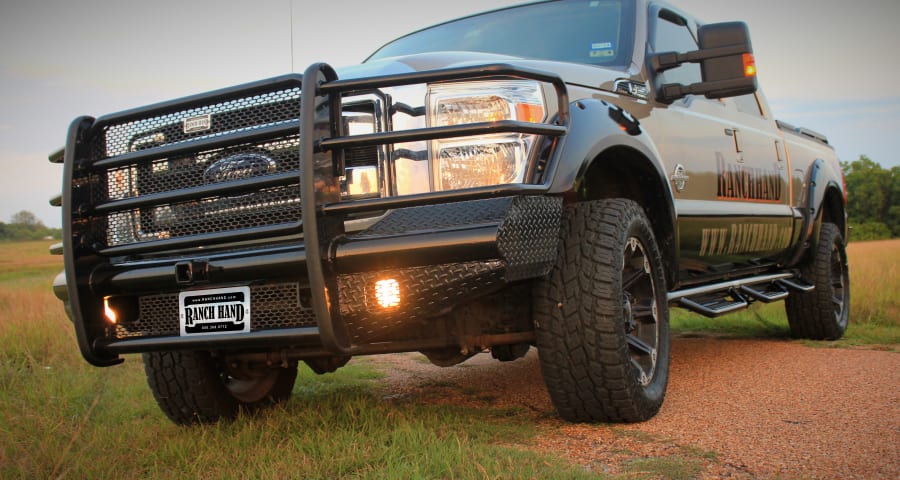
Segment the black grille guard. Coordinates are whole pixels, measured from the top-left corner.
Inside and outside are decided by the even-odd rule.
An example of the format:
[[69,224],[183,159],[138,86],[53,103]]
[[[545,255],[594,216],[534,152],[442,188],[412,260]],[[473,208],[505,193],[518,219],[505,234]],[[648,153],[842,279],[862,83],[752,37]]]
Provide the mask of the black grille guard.
[[[539,184],[514,184],[344,202],[340,201],[341,148],[510,132],[562,137],[569,131],[569,103],[565,83],[556,74],[505,64],[495,64],[356,79],[340,80],[329,65],[322,63],[310,65],[303,75],[292,74],[138,108],[98,118],[80,117],[70,125],[64,155],[63,221],[65,274],[79,348],[87,361],[100,367],[120,363],[122,359],[99,344],[102,304],[91,289],[95,267],[110,257],[303,233],[306,274],[312,291],[311,302],[319,328],[258,332],[258,336],[241,335],[242,346],[263,345],[272,340],[300,345],[313,343],[317,336],[323,348],[334,354],[352,353],[352,346],[334,317],[328,296],[337,286],[327,284],[323,268],[322,250],[333,240],[334,232],[342,232],[343,216],[347,214],[510,196],[548,193],[559,162],[551,158]],[[89,194],[73,189],[73,180],[92,170],[184,154],[240,142],[262,140],[300,131],[300,208],[305,218],[295,222],[104,247],[94,244],[87,233],[87,219],[93,214],[128,210],[145,205],[287,185],[298,180],[295,176],[283,174],[250,178],[221,185],[206,185],[122,200],[93,202]],[[347,136],[342,130],[341,101],[344,95],[378,94],[381,88],[427,83],[492,78],[496,77],[530,79],[554,85],[558,103],[554,124],[535,124],[513,120]],[[178,112],[203,105],[290,88],[301,88],[299,120],[197,140],[151,148],[90,162],[88,140],[108,125]],[[202,342],[206,348],[227,345],[229,339],[217,338]],[[128,342],[152,345],[153,339],[135,339]],[[186,346],[197,340],[181,339]]]

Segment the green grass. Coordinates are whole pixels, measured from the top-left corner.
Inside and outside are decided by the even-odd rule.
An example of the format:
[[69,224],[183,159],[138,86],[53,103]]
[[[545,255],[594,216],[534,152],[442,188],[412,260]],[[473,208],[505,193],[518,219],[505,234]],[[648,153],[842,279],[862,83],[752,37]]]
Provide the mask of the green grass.
[[382,397],[378,371],[369,360],[356,359],[337,373],[317,377],[305,366],[301,369],[293,397],[286,404],[251,418],[240,418],[234,422],[188,428],[175,426],[159,410],[146,383],[140,356],[128,355],[124,365],[104,369],[92,367],[80,358],[70,323],[50,290],[51,279],[60,269],[60,258],[46,255],[48,242],[9,243],[0,258],[0,478],[414,478],[601,478],[555,457],[534,451],[530,445],[536,433],[533,415],[516,410],[420,404]]
[[[358,358],[333,375],[317,376],[303,367],[291,400],[279,408],[229,423],[189,428],[174,426],[158,408],[146,384],[139,356],[128,356],[124,365],[105,369],[92,367],[81,359],[69,321],[50,290],[52,278],[61,269],[61,259],[46,254],[50,242],[7,243],[0,253],[0,478],[536,478],[604,478],[546,452],[536,452],[532,445],[544,418],[536,412],[487,407],[473,408],[383,397],[377,364]],[[896,256],[900,250],[900,241],[883,245],[851,244],[854,301],[852,322],[846,339],[829,346],[884,345],[895,349],[898,339]],[[787,326],[781,304],[761,306],[714,321],[681,312],[673,312],[673,331],[740,337],[786,338]],[[629,459],[624,478],[694,478],[706,461],[715,461],[715,453],[680,450],[671,457]],[[880,256],[878,262],[864,263],[866,251]],[[640,442],[656,440],[636,434],[626,434]],[[871,303],[860,308],[856,303],[860,297]],[[482,392],[480,398],[490,404],[491,394]]]
[[[755,304],[748,309],[718,318],[712,319],[680,309],[671,310],[670,318],[672,332],[677,335],[686,336],[718,336],[726,338],[767,338],[778,339],[791,338],[783,303]],[[802,341],[807,345],[817,347],[833,347],[837,348],[856,347],[865,347],[879,349],[897,350],[900,345],[900,325],[888,323],[872,322],[857,323],[853,316],[843,338],[836,341]]]
[[694,458],[689,458],[678,456],[671,456],[667,457],[658,457],[634,459],[627,462],[625,468],[629,478],[648,479],[654,479],[661,478],[669,480],[691,480],[697,478],[702,471],[703,467],[702,461]]
[[634,452],[621,452],[633,457],[624,462],[622,466],[625,478],[634,479],[654,479],[683,480],[698,478],[707,463],[715,463],[717,459],[717,453],[688,445],[679,445],[671,439],[659,435],[624,427],[615,427],[611,430],[616,436],[640,441],[641,444],[655,446],[654,451],[669,451],[664,455],[641,456]]
[[[0,459],[0,478],[296,478],[573,478],[597,478],[558,459],[528,449],[536,430],[528,416],[517,410],[430,405],[383,399],[377,380],[382,375],[367,361],[355,361],[335,374],[316,376],[303,367],[293,398],[284,405],[256,416],[216,425],[187,428],[172,425],[158,409],[146,385],[139,357],[130,356],[124,365],[107,369],[94,369],[76,357],[74,341],[33,334],[35,330],[64,328],[59,317],[39,319],[36,323],[3,328],[0,338]],[[30,346],[24,350],[15,339],[25,336]]]
[[27,242],[4,242],[0,247],[0,288],[9,289],[33,288],[43,284],[50,285],[54,275],[62,271],[62,257],[49,255],[49,247],[56,241],[31,241]]
[[851,243],[847,249],[850,266],[851,292],[851,322],[858,325],[870,324],[888,327],[900,327],[900,240],[887,240],[883,241],[861,242]]
[[[851,280],[851,305],[849,326],[843,338],[834,342],[820,342],[806,341],[808,345],[820,347],[854,347],[865,346],[895,350],[900,344],[900,240],[871,242],[856,242],[848,246]],[[751,308],[718,318],[711,319],[680,309],[671,309],[671,326],[674,333],[682,335],[711,334],[727,337],[750,338],[788,338],[790,333],[782,301],[771,304],[754,304]]]

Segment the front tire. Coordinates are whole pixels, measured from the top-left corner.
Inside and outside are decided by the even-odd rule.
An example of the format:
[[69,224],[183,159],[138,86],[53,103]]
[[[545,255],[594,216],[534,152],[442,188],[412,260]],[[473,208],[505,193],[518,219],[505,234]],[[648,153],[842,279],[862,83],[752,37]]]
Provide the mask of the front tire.
[[647,420],[657,413],[665,397],[669,367],[669,329],[665,279],[662,261],[649,221],[639,204],[627,199],[611,199],[576,204],[566,210],[561,235],[561,244],[557,262],[547,277],[537,283],[535,293],[535,315],[536,337],[543,376],[552,400],[560,415],[566,420],[582,422],[634,422]]
[[831,223],[822,223],[818,245],[813,257],[802,269],[803,277],[814,284],[815,289],[809,292],[799,292],[791,294],[786,300],[786,311],[792,337],[819,340],[836,340],[842,337],[848,325],[850,300],[849,269],[844,242],[838,227]]
[[200,423],[212,423],[235,418],[242,409],[251,413],[265,407],[286,401],[290,397],[297,375],[297,362],[291,362],[285,367],[233,370],[228,370],[220,358],[213,357],[209,352],[199,351],[144,352],[143,359],[148,383],[160,408],[176,424],[184,425]]

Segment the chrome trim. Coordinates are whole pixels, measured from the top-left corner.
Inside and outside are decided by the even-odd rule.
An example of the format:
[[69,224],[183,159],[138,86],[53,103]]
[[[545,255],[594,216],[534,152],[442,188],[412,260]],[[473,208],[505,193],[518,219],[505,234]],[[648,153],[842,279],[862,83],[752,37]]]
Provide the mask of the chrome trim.
[[677,164],[674,169],[673,175],[670,178],[675,188],[676,192],[680,193],[686,188],[686,184],[690,177],[686,175],[686,171],[685,167],[681,164]]
[[69,295],[68,291],[66,278],[65,271],[62,271],[54,277],[52,288],[55,295],[58,299],[64,302],[69,302]]
[[649,96],[649,88],[647,84],[629,79],[619,79],[614,82],[613,87],[615,93],[626,95],[640,99],[647,100]]
[[667,300],[671,303],[687,297],[704,294],[724,291],[730,288],[738,288],[747,285],[752,285],[770,282],[778,280],[793,278],[795,274],[789,273],[779,273],[746,278],[729,281],[703,286],[670,292],[667,295]]

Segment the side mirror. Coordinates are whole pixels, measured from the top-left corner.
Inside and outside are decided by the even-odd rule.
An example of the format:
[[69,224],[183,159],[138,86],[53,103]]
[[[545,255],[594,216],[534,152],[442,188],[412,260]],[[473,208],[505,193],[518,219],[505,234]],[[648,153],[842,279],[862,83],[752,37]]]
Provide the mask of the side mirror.
[[701,71],[703,83],[709,84],[712,90],[705,93],[707,98],[719,98],[743,95],[755,92],[758,88],[755,61],[753,55],[748,26],[743,22],[730,22],[702,26],[698,29],[700,50],[707,51],[725,48],[737,49],[740,53],[708,58],[701,61]]
[[698,31],[700,50],[685,53],[667,52],[651,56],[651,67],[656,74],[685,63],[699,63],[701,68],[702,82],[690,85],[664,84],[658,89],[657,98],[660,102],[669,103],[690,94],[703,95],[709,98],[720,98],[736,96],[752,93],[757,90],[756,68],[748,28],[744,22],[729,22],[701,26]]

